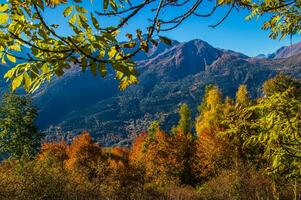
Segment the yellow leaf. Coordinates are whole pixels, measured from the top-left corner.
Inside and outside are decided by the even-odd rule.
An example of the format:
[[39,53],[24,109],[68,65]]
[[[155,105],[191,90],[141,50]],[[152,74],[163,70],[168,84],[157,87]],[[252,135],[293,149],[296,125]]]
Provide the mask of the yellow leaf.
[[115,56],[117,52],[115,48],[113,46],[108,53],[110,59],[114,57]]
[[9,15],[5,13],[1,13],[0,16],[0,24],[6,24],[9,18]]
[[8,10],[9,7],[8,4],[0,4],[0,12],[4,12]]
[[8,60],[14,63],[16,62],[16,58],[15,57],[11,55],[7,55]]

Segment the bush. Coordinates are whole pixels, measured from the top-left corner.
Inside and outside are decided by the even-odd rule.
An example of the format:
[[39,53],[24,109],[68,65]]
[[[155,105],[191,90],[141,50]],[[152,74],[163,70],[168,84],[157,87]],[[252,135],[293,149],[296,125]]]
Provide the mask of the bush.
[[207,200],[219,200],[248,199],[252,200],[257,199],[273,199],[273,192],[272,183],[270,179],[266,177],[261,173],[254,170],[245,170],[247,171],[239,170],[229,170],[221,173],[216,177],[207,182],[200,187],[199,190],[202,199]]

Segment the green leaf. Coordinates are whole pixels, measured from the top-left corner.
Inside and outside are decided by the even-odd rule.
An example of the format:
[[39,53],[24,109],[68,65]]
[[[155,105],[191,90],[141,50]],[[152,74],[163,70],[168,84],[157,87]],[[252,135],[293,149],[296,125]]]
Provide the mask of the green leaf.
[[16,70],[16,67],[13,68],[7,71],[5,75],[4,74],[4,78],[8,78],[9,79],[13,77]]
[[62,68],[58,68],[55,70],[55,74],[59,77],[63,75],[64,73],[64,72]]
[[99,24],[98,21],[93,14],[94,13],[91,13],[91,17],[92,21],[93,24],[96,29],[100,30]]
[[78,6],[75,7],[77,11],[84,14],[88,12],[87,11],[85,8]]
[[3,56],[2,55],[1,63],[5,65],[6,63],[5,57]]
[[81,21],[83,22],[87,22],[88,20],[86,16],[82,14],[80,14],[78,15]]
[[66,17],[70,15],[73,9],[73,6],[70,6],[66,8],[63,13],[64,17]]
[[86,57],[83,57],[81,61],[81,63],[82,71],[85,72],[87,67],[87,61]]
[[49,69],[48,63],[44,63],[41,68],[43,74],[46,74],[50,72],[50,67]]
[[24,86],[27,91],[29,91],[32,83],[32,81],[30,77],[26,71],[24,74]]
[[115,0],[110,0],[110,4],[111,8],[115,11],[117,11],[117,6]]
[[104,0],[103,5],[103,9],[106,10],[108,9],[109,1],[110,0]]
[[172,43],[172,41],[168,38],[163,36],[159,36],[160,41],[161,41],[166,44],[169,45],[173,44]]
[[120,80],[119,88],[120,90],[124,90],[130,85],[139,83],[138,82],[138,80],[135,76],[131,75],[129,76],[127,76],[123,77],[121,81]]
[[107,75],[107,71],[106,68],[105,63],[99,63],[98,68],[100,73],[102,77],[105,77]]
[[97,74],[97,70],[95,61],[94,63],[93,61],[90,67],[90,69],[93,75],[96,76]]
[[11,84],[12,88],[12,92],[13,91],[19,87],[20,87],[21,83],[22,84],[24,76],[22,75],[24,74],[22,74],[18,76],[13,79]]

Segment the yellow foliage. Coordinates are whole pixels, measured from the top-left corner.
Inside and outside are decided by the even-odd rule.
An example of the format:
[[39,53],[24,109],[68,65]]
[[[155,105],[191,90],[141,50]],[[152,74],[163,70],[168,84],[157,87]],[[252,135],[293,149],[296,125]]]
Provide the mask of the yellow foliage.
[[245,106],[249,105],[250,100],[249,97],[249,96],[246,85],[240,85],[236,94],[236,104],[238,105]]
[[67,3],[67,0],[46,0],[46,5],[53,8],[60,4],[64,4]]

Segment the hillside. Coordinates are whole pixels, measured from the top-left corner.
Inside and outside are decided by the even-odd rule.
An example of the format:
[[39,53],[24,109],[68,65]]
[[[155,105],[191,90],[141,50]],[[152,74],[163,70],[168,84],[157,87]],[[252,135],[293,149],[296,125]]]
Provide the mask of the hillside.
[[284,46],[280,48],[276,51],[273,53],[265,55],[266,54],[260,54],[257,56],[255,57],[260,58],[269,58],[274,59],[287,58],[301,53],[301,42],[300,42],[293,44],[289,46]]
[[250,58],[240,53],[216,48],[201,40],[193,40],[185,43],[179,43],[175,41],[171,47],[161,44],[147,55],[140,54],[136,57],[141,74],[139,78],[140,83],[122,92],[118,91],[117,83],[111,75],[104,79],[100,77],[94,78],[89,72],[83,73],[75,67],[68,72],[65,76],[46,85],[34,95],[34,100],[39,109],[39,116],[38,123],[41,129],[46,129],[51,125],[62,127],[64,131],[71,131],[74,135],[85,129],[89,131],[95,139],[100,140],[108,146],[119,142],[127,142],[127,139],[141,131],[145,130],[151,120],[158,119],[164,124],[164,129],[169,130],[177,120],[177,106],[184,101],[194,108],[201,102],[205,86],[209,84],[215,84],[219,86],[225,95],[232,97],[240,84],[247,84],[253,98],[261,95],[260,85],[267,79],[272,77],[281,71],[297,77],[301,76],[301,54],[285,58],[274,59],[258,58]]

